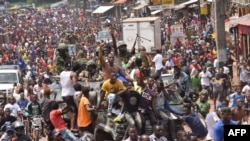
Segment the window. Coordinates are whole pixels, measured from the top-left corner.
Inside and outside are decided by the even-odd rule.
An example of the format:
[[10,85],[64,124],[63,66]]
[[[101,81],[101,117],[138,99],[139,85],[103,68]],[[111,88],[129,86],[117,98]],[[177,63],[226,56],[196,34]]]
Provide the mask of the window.
[[18,83],[18,81],[17,74],[15,73],[0,73],[0,83],[4,83],[11,84]]

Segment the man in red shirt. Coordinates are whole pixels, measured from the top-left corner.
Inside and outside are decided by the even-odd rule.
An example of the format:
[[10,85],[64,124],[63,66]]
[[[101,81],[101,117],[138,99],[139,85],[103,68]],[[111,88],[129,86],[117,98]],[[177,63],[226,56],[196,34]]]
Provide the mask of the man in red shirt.
[[70,141],[76,141],[77,139],[69,129],[68,129],[66,124],[64,120],[61,115],[62,115],[68,112],[70,108],[66,107],[62,109],[59,109],[59,106],[57,102],[53,102],[51,105],[52,112],[51,110],[50,114],[50,118],[51,122],[55,129],[58,129],[62,135],[63,139]]

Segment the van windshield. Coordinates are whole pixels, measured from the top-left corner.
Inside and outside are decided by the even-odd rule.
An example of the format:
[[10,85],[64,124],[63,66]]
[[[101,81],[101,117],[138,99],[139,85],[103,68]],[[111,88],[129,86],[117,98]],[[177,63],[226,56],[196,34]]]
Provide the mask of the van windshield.
[[12,84],[13,82],[13,84],[18,82],[17,76],[16,73],[0,73],[0,83],[8,83]]

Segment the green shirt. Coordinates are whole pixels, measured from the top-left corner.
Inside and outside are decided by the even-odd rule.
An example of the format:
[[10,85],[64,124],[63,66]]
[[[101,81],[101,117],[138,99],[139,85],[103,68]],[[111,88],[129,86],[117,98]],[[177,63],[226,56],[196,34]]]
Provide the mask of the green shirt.
[[210,107],[208,103],[209,102],[204,102],[204,103],[199,101],[201,100],[199,99],[198,98],[197,102],[196,102],[199,107],[201,114],[204,118],[205,118],[209,111]]
[[201,82],[199,77],[191,77],[192,89],[197,90],[199,87]]

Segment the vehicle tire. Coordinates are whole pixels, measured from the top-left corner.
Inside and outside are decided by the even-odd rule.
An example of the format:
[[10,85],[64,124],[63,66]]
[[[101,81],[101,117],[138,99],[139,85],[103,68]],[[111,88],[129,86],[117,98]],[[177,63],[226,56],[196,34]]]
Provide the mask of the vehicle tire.
[[111,135],[102,130],[100,130],[100,129],[95,132],[95,138],[94,136],[95,140],[96,141],[114,141]]
[[34,138],[35,136],[35,141],[39,141],[40,136],[39,138],[40,135],[39,132],[40,131],[35,129],[35,134]]

